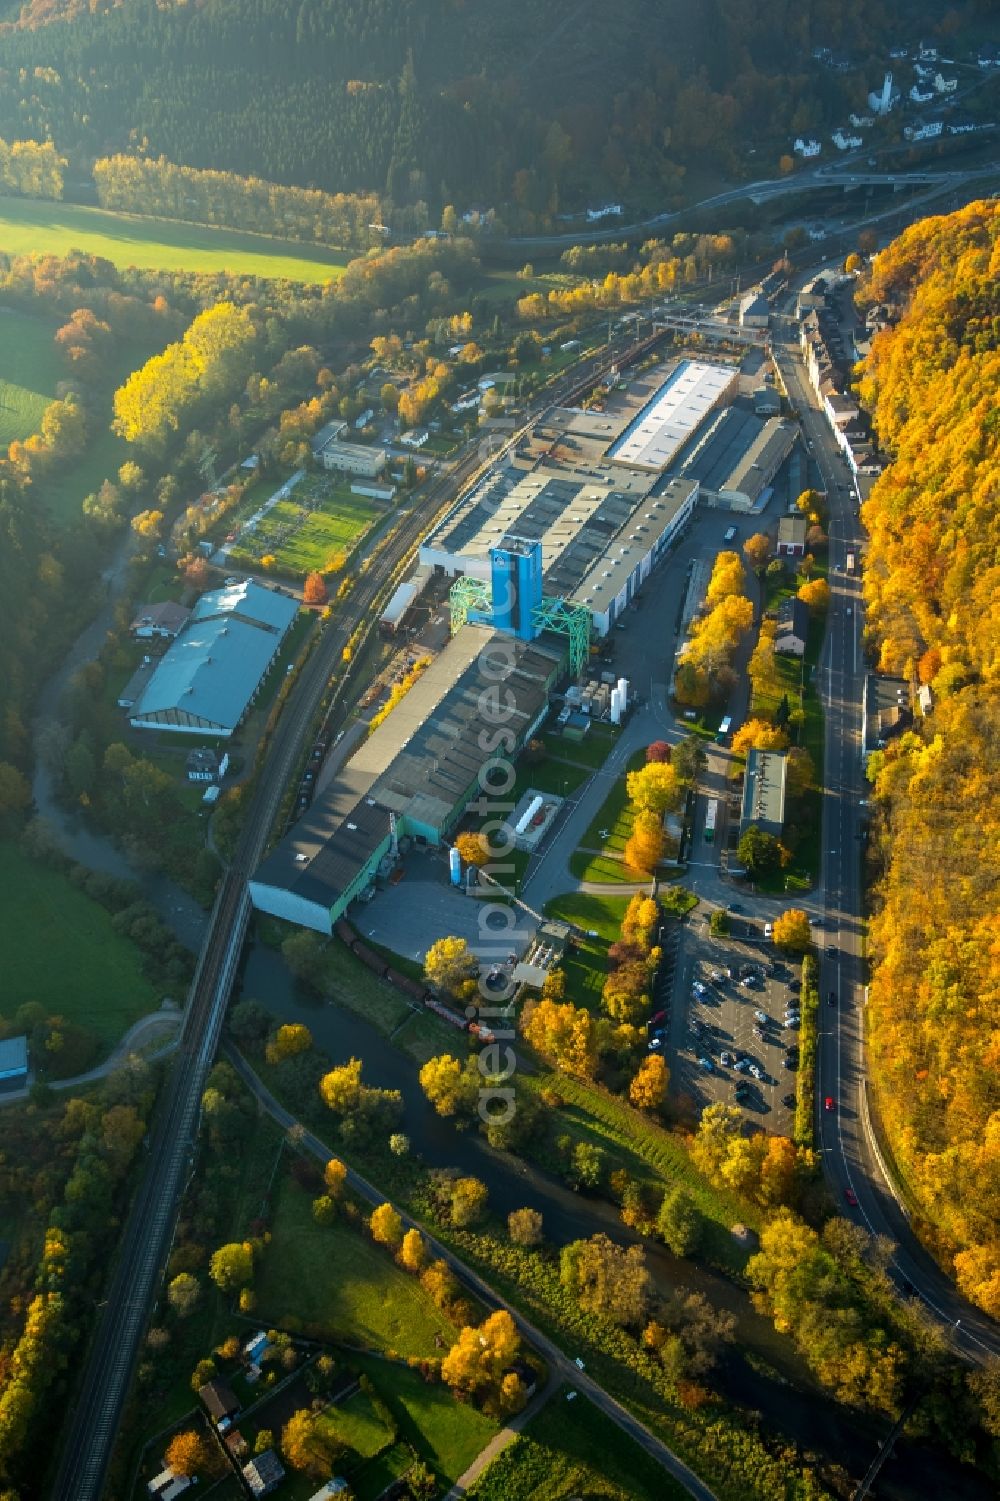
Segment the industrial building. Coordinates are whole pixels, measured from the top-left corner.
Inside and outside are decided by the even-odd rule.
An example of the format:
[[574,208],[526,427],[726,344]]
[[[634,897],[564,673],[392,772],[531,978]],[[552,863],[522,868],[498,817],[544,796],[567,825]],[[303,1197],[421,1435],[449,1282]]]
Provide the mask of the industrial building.
[[733,395],[738,387],[738,370],[732,367],[683,359],[660,386],[657,392],[609,449],[608,456],[621,464],[661,471],[669,466],[678,452],[710,413]]
[[[515,755],[548,714],[550,690],[565,667],[564,644],[523,640],[472,622],[459,631],[392,712],[362,744],[306,814],[257,870],[249,886],[255,908],[327,934],[352,901],[370,887],[401,841],[413,839],[435,846],[454,829],[469,802],[481,794],[480,772],[493,745],[502,743],[506,755]],[[490,728],[490,706],[501,699],[504,713],[493,718],[508,737],[501,742]]]
[[588,612],[593,632],[605,636],[662,554],[692,516],[697,497],[697,483],[683,478],[659,485],[608,466],[604,470],[557,469],[544,465],[526,471],[514,465],[496,471],[459,503],[419,550],[420,564],[446,576],[480,581],[485,595],[492,577],[494,551],[512,540],[541,546],[541,592],[546,598],[561,599]]
[[136,699],[130,706],[129,721],[133,728],[165,728],[186,733],[229,737],[236,731],[298,613],[298,601],[250,580],[241,580],[201,595],[188,621],[156,666]]
[[783,829],[785,813],[787,758],[786,752],[766,751],[751,749],[748,754],[744,784],[740,824],[741,838],[750,826],[755,826],[779,838]]
[[388,461],[386,450],[361,444],[345,443],[335,439],[322,447],[317,456],[324,469],[373,478],[383,471]]
[[749,511],[766,497],[770,484],[797,441],[797,428],[790,422],[777,418],[763,421],[746,407],[734,405],[717,415],[705,434],[683,465],[684,477],[697,479],[701,497],[710,503],[724,505],[734,510]]

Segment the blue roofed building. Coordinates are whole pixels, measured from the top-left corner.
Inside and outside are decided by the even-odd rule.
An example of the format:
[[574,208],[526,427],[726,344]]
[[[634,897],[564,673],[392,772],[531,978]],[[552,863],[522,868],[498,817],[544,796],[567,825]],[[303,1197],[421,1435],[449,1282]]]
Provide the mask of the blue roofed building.
[[26,1036],[20,1035],[0,1041],[0,1093],[22,1089],[28,1083],[28,1053]]
[[162,728],[202,735],[231,736],[242,721],[297,614],[299,605],[293,598],[247,579],[204,593],[192,612],[191,618],[164,655],[130,711],[129,718],[133,728]]

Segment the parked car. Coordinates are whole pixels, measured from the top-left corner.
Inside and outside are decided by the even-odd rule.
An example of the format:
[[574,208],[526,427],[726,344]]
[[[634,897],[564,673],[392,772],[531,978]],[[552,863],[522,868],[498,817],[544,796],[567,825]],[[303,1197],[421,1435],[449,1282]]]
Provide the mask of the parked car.
[[663,1039],[659,1037],[655,1037],[648,1043],[648,1051],[655,1051],[661,1049],[663,1046]]
[[769,922],[764,925],[763,935],[766,940],[773,939],[773,924]]
[[763,1076],[763,1072],[759,1065],[752,1063],[749,1066],[748,1071],[752,1077],[758,1080],[762,1080]]
[[706,1056],[703,1056],[698,1059],[698,1064],[705,1072],[714,1073],[714,1065],[711,1059]]
[[751,1087],[744,1079],[737,1083],[734,1093],[735,1098],[738,1102],[751,1097],[753,1092]]
[[796,1098],[794,1094],[789,1093],[782,1097],[782,1105],[787,1109],[794,1109],[796,1105]]
[[648,1025],[652,1027],[666,1019],[667,1012],[664,1008],[653,1015],[649,1020]]
[[693,993],[700,998],[708,994],[708,990],[705,984],[701,981],[695,980],[692,986]]
[[754,1017],[761,1025],[765,1025],[769,1023],[770,1017],[762,1010],[759,1009],[754,1011]]
[[724,1050],[720,1055],[720,1063],[727,1067],[731,1067],[735,1062],[735,1055],[728,1051]]

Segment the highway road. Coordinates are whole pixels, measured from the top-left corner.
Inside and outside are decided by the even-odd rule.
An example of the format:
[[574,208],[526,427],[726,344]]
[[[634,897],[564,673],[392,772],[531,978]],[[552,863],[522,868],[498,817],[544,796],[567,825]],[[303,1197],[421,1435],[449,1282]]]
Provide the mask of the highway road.
[[[123,1229],[106,1301],[95,1329],[52,1492],[53,1501],[99,1501],[146,1324],[169,1251],[180,1202],[191,1167],[205,1079],[215,1054],[251,911],[247,882],[261,857],[287,785],[351,635],[376,617],[394,572],[413,550],[429,523],[482,466],[474,447],[454,467],[435,476],[379,555],[359,577],[338,617],[326,628],[300,672],[274,732],[249,805],[235,855],[217,895],[189,995],[180,1045],[160,1098],[151,1130],[145,1171]],[[629,349],[624,343],[600,350],[564,372],[539,398],[527,415],[532,422],[554,403],[571,402],[612,362],[639,358],[663,336],[655,334]],[[329,725],[337,730],[347,710],[339,701]]]
[[[867,665],[863,653],[863,605],[858,576],[846,574],[846,554],[859,552],[864,540],[848,469],[814,397],[797,350],[797,325],[790,318],[776,330],[774,350],[789,397],[801,414],[803,429],[829,498],[831,608],[826,640],[818,669],[825,714],[825,778],[822,835],[822,879],[827,921],[822,933],[820,1031],[818,1062],[818,1135],[824,1169],[843,1214],[897,1244],[892,1264],[899,1287],[918,1298],[943,1328],[953,1348],[977,1364],[1000,1352],[1000,1328],[956,1293],[955,1286],[917,1240],[879,1152],[870,1117],[865,1048],[865,976],[861,858],[867,789],[862,758],[862,696]],[[831,990],[837,1005],[827,1003]]]

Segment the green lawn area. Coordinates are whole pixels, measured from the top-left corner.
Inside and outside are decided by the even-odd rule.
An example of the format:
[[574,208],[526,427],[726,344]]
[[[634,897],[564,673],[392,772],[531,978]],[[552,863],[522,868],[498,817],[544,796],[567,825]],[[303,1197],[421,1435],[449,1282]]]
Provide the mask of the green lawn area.
[[[631,833],[633,817],[627,794],[625,772],[612,785],[607,797],[585,833],[581,842],[582,849],[611,851],[621,854]],[[634,770],[645,764],[645,750],[638,750],[627,761],[626,771]]]
[[39,430],[44,409],[55,399],[55,387],[64,374],[53,340],[55,322],[3,307],[0,311],[0,449],[4,452],[11,441],[24,439]]
[[608,946],[617,940],[628,901],[627,897],[601,897],[575,893],[554,899],[546,905],[546,914],[577,925],[585,934],[596,933],[597,937],[585,936],[575,948],[567,950],[561,965],[566,975],[568,999],[597,1014],[601,1014],[601,997],[609,966]]
[[615,743],[620,732],[617,728],[598,723],[592,725],[588,733],[579,741],[569,738],[557,729],[547,730],[541,737],[551,756],[586,765],[595,770],[602,766]]
[[470,1501],[568,1501],[577,1497],[623,1501],[677,1501],[688,1493],[614,1423],[581,1395],[568,1402],[568,1389],[563,1387],[527,1425],[520,1437],[496,1458],[469,1494]]
[[244,534],[231,550],[230,557],[234,565],[255,566],[263,555],[274,554],[278,570],[302,575],[313,570],[327,570],[335,555],[349,552],[360,536],[381,513],[363,498],[352,496],[347,486],[338,486],[334,493],[326,494],[314,510],[302,502],[307,500],[304,486],[299,486],[288,499],[277,502],[259,523],[252,534]]
[[427,1384],[417,1371],[368,1357],[353,1362],[365,1371],[379,1395],[399,1422],[400,1437],[409,1441],[417,1451],[431,1463],[442,1478],[453,1481],[464,1471],[497,1431],[497,1425],[472,1406],[456,1402],[444,1386]]
[[369,1395],[361,1389],[345,1402],[326,1408],[319,1421],[319,1426],[339,1442],[345,1444],[363,1459],[373,1457],[393,1439],[392,1431],[379,1416]]
[[[698,1257],[730,1274],[741,1274],[748,1254],[732,1236],[729,1228],[739,1220],[757,1229],[761,1211],[737,1195],[713,1188],[693,1167],[683,1136],[660,1125],[606,1091],[560,1073],[523,1075],[523,1084],[535,1093],[553,1088],[563,1100],[551,1133],[553,1141],[564,1133],[575,1141],[588,1141],[606,1153],[608,1172],[623,1168],[633,1180],[662,1188],[680,1183],[690,1192],[705,1221]],[[540,1164],[558,1173],[559,1162],[545,1163],[543,1151],[536,1156]]]
[[344,1222],[321,1228],[313,1221],[311,1197],[288,1178],[281,1183],[274,1217],[272,1238],[262,1258],[256,1285],[260,1318],[267,1325],[297,1319],[302,1326],[312,1326],[321,1337],[342,1340],[381,1350],[393,1350],[404,1356],[434,1355],[434,1337],[438,1332],[451,1344],[455,1331],[415,1280],[397,1267],[388,1251],[371,1243],[364,1231]]
[[221,272],[314,283],[339,278],[349,259],[346,253],[234,230],[206,227],[71,204],[0,196],[0,252],[12,255],[38,253],[62,256],[74,249],[106,257],[117,266],[170,271]]
[[114,931],[110,914],[74,887],[63,875],[29,859],[12,843],[1,843],[0,848],[0,949],[4,957],[3,1010],[8,1017],[25,1002],[35,1001],[98,1036],[104,1056],[134,1022],[155,1008],[160,997],[143,974],[138,949]]

